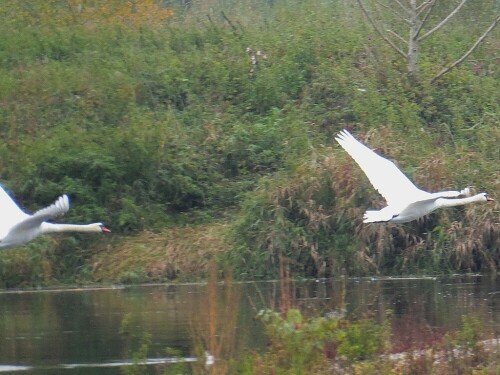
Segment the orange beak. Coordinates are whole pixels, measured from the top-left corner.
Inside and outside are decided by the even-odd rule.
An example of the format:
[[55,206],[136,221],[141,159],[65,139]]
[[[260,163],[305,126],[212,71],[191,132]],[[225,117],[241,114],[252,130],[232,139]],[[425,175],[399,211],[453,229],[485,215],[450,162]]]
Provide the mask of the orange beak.
[[494,201],[494,199],[488,196],[486,199],[488,200],[486,201]]
[[103,232],[109,232],[107,233],[111,232],[109,229],[104,226],[101,226],[102,233]]

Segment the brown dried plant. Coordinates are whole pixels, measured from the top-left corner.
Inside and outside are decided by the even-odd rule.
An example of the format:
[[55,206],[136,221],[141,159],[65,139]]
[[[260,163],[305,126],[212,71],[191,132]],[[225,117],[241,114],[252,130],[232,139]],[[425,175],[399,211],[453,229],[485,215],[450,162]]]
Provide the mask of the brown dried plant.
[[[233,282],[232,277],[230,272],[224,272],[225,277],[223,283],[218,283],[218,269],[213,261],[209,268],[209,275],[207,285],[206,300],[192,313],[196,315],[191,318],[191,333],[194,343],[194,353],[196,357],[200,359],[193,367],[193,374],[199,374],[222,375],[227,374],[229,370],[229,365],[228,360],[234,357],[234,352],[236,348],[236,322],[238,315],[238,308],[241,297],[239,284]],[[213,364],[205,363],[205,359],[208,354],[212,355],[215,360]],[[198,311],[206,311],[206,314],[199,314]],[[223,292],[221,296],[220,292],[221,288]],[[225,306],[221,310],[220,306]]]

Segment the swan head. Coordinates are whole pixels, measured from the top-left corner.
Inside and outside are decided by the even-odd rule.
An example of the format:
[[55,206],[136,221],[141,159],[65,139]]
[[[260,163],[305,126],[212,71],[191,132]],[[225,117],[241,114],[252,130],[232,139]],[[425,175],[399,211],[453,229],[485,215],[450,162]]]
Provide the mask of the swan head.
[[102,232],[108,233],[111,232],[109,229],[104,226],[105,225],[101,223],[97,223],[95,224],[99,231]]
[[492,199],[486,192],[481,194],[484,198],[485,201],[494,201],[493,197]]

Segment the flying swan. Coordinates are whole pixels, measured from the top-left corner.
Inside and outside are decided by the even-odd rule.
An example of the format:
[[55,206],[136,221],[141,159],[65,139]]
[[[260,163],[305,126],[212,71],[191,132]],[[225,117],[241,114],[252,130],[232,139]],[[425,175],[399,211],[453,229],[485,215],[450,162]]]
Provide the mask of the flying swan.
[[367,210],[364,215],[363,223],[381,222],[405,223],[427,215],[438,208],[462,205],[474,202],[493,201],[485,192],[470,197],[470,189],[466,188],[461,191],[446,191],[434,193],[429,193],[418,188],[398,169],[394,163],[382,157],[364,145],[351,135],[345,128],[334,138],[356,162],[366,175],[371,183],[386,200],[387,206],[378,211],[372,210]]
[[0,184],[0,249],[3,249],[18,246],[27,243],[40,235],[57,232],[111,232],[101,223],[95,223],[86,225],[50,223],[46,221],[65,214],[69,209],[69,200],[67,195],[63,195],[57,199],[55,203],[34,213],[33,215],[29,215],[22,211]]

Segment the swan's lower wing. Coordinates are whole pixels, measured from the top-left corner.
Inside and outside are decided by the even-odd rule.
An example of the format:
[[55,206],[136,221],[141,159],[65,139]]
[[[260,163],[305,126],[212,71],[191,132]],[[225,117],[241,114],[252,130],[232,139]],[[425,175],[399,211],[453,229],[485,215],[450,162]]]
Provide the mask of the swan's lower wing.
[[407,176],[403,174],[393,162],[379,155],[356,139],[348,131],[342,130],[335,139],[344,149],[356,162],[366,175],[373,186],[386,200],[388,205],[395,206],[400,206],[412,201],[429,198],[429,193],[419,189],[411,182]]
[[415,220],[429,214],[438,208],[437,201],[442,198],[436,198],[432,197],[434,198],[425,199],[413,202],[403,209],[398,216],[407,218],[406,222],[407,221]]

